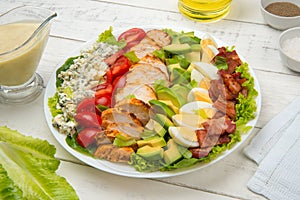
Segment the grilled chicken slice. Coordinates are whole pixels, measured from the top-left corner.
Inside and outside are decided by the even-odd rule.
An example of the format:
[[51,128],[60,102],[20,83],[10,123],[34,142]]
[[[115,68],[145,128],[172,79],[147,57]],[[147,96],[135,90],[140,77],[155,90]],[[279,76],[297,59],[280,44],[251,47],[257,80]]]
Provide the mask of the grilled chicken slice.
[[145,38],[140,41],[140,43],[132,47],[129,51],[134,51],[137,57],[140,59],[147,55],[148,54],[152,54],[152,52],[161,48],[161,47],[150,38],[146,36]]
[[163,47],[170,44],[172,41],[171,35],[170,37],[166,32],[165,32],[161,30],[155,29],[151,30],[149,30],[146,35],[150,38],[157,44],[161,47]]
[[106,136],[109,135],[106,132],[106,130],[102,130],[104,131],[100,131],[96,134],[95,138],[97,145],[97,146],[105,144],[109,144],[112,143],[114,138]]
[[144,84],[139,85],[135,84],[127,84],[122,88],[120,88],[114,96],[114,101],[117,103],[127,98],[132,95],[137,99],[138,99],[146,103],[153,99],[157,99],[156,95],[152,88],[148,85]]
[[164,73],[168,80],[169,80],[169,75],[167,67],[159,58],[155,57],[152,55],[146,55],[146,56],[141,59],[140,59],[139,63],[142,63],[149,64],[154,67],[159,69]]
[[112,144],[105,144],[98,147],[94,154],[94,156],[98,158],[107,160],[113,162],[128,162],[130,159],[130,155],[135,152],[134,151],[131,147],[117,147]]
[[168,78],[163,71],[158,68],[154,67],[153,66],[149,64],[138,63],[133,66],[133,67],[129,72],[126,77],[126,84],[134,84],[138,85],[143,84],[152,84],[157,80],[166,80],[168,83]]
[[119,102],[113,107],[118,108],[119,108],[128,112],[133,113],[134,113],[137,118],[141,121],[144,126],[146,125],[150,118],[149,115],[150,106],[144,102],[140,100],[135,98],[130,98],[132,99],[125,99]]
[[[142,126],[134,124],[124,123],[112,123],[108,125],[106,129],[107,129],[107,133],[106,131],[107,135],[108,133],[107,137],[117,137],[115,136],[119,133],[125,134],[137,140],[139,140],[141,137],[142,132],[143,134],[144,129]],[[112,135],[113,134],[115,135]]]
[[114,108],[110,108],[102,112],[101,116],[102,120],[102,127],[106,129],[110,124],[115,123],[120,124],[118,123],[123,123],[134,124],[140,126],[142,126],[142,123],[138,120],[134,114],[120,109]]

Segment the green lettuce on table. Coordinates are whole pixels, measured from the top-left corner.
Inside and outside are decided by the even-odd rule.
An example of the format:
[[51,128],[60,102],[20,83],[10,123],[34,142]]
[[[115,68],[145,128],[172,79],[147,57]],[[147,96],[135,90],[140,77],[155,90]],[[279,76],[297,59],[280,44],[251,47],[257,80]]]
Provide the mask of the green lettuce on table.
[[75,191],[65,178],[56,174],[56,170],[59,168],[60,161],[54,157],[56,151],[55,146],[50,144],[45,140],[34,138],[30,136],[25,136],[18,132],[10,129],[4,126],[0,126],[0,199],[37,199],[41,200],[48,199],[55,199],[59,200],[64,199],[70,199],[74,200],[79,199]]

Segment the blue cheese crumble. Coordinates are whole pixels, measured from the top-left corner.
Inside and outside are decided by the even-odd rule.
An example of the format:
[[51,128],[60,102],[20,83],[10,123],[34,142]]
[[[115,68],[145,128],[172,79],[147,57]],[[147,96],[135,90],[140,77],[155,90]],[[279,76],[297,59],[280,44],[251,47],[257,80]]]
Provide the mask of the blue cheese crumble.
[[68,70],[60,72],[57,77],[63,80],[61,87],[57,89],[57,94],[59,98],[58,102],[55,109],[62,110],[62,114],[58,114],[53,118],[52,123],[53,126],[58,129],[59,132],[65,134],[72,134],[76,133],[76,123],[74,119],[77,104],[83,99],[87,97],[93,97],[95,92],[91,89],[100,83],[102,78],[105,74],[109,66],[104,62],[104,60],[119,50],[119,47],[115,45],[110,45],[106,43],[94,43],[94,45],[88,49],[80,51],[80,57],[74,59],[73,63]]

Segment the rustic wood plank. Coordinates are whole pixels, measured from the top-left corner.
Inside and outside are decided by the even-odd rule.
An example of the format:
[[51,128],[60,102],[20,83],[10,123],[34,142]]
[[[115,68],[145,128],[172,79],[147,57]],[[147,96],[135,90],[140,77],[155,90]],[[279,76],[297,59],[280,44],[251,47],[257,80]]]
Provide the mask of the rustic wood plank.
[[[39,66],[38,71],[44,78],[47,83],[57,64],[72,54],[73,50],[81,46],[84,42],[96,37],[101,32],[111,26],[121,28],[131,26],[142,26],[152,24],[160,24],[165,27],[183,26],[190,29],[208,32],[231,45],[235,45],[237,50],[249,63],[254,69],[261,86],[262,98],[262,110],[255,133],[295,98],[300,94],[299,73],[292,72],[282,65],[278,53],[277,42],[280,32],[269,27],[265,24],[259,12],[259,0],[247,1],[234,1],[232,11],[225,19],[216,23],[206,24],[197,23],[184,18],[177,10],[176,1],[168,0],[161,5],[161,0],[154,0],[150,2],[135,0],[111,1],[106,0],[92,1],[79,0],[75,1],[69,0],[61,1],[57,0],[51,1],[26,0],[22,1],[9,0],[0,2],[0,13],[19,5],[31,5],[49,8],[58,12],[59,16],[54,20],[50,38]],[[202,199],[265,199],[248,191],[246,184],[256,170],[257,166],[243,155],[243,147],[249,143],[250,138],[238,149],[228,157],[209,167],[189,174],[176,177],[156,180],[137,179],[130,179],[105,173],[87,166],[69,154],[58,144],[48,128],[43,114],[43,96],[41,95],[37,100],[27,105],[12,106],[6,105],[0,105],[0,125],[6,125],[23,133],[45,139],[56,146],[58,158],[68,162],[62,162],[59,173],[68,179],[82,198],[92,199],[96,196],[113,199],[152,199],[156,198],[154,191],[165,199],[184,198],[194,198],[200,195]]]
[[62,162],[60,167],[57,173],[64,176],[72,185],[81,199],[111,199],[134,200],[141,200],[164,199],[168,200],[181,199],[193,199],[199,197],[202,199],[227,200],[237,200],[237,199],[225,195],[213,194],[214,193],[174,185],[169,183],[165,183],[154,181],[147,179],[131,179],[110,174],[85,166],[76,165],[66,162]]
[[[278,37],[281,32],[273,29],[268,26],[261,24],[246,23],[238,21],[234,21],[224,20],[217,23],[205,24],[197,23],[190,20],[186,19],[179,13],[166,12],[159,10],[143,10],[137,7],[131,8],[131,14],[128,13],[128,6],[121,4],[114,4],[105,2],[85,1],[80,1],[75,4],[70,2],[70,0],[64,1],[53,1],[49,2],[31,1],[22,1],[27,5],[32,5],[50,8],[58,13],[58,18],[53,21],[53,25],[51,35],[58,37],[87,41],[95,37],[104,30],[111,26],[115,27],[115,29],[135,26],[154,25],[160,25],[164,27],[180,27],[180,23],[184,27],[190,29],[207,32],[224,41],[230,46],[235,45],[239,53],[244,56],[251,66],[255,69],[298,75],[282,65],[278,51]],[[108,20],[104,20],[103,16],[112,16]],[[15,1],[9,1],[12,5]],[[58,48],[62,48],[61,44]],[[144,16],[143,18],[138,16]]]

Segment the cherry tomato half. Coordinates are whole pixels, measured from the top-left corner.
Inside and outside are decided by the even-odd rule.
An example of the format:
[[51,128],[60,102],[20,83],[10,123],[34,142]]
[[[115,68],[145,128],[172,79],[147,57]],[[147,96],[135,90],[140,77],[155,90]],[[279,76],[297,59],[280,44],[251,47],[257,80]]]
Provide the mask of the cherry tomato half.
[[111,105],[111,95],[104,95],[102,96],[101,96],[97,98],[95,98],[95,104],[98,105],[102,105],[108,107],[112,106]]
[[91,112],[95,112],[95,99],[93,98],[86,98],[84,99],[78,104],[76,109],[76,113],[86,112],[87,111]]
[[114,89],[115,90],[119,88],[121,88],[125,86],[126,80],[126,75],[122,75],[124,76],[119,76],[115,78],[112,84]]
[[118,76],[122,75],[128,72],[131,64],[130,63],[129,59],[123,55],[119,57],[113,65],[112,65],[110,70],[111,70],[112,75],[113,79]]
[[85,148],[96,142],[95,137],[100,130],[96,128],[86,128],[84,129],[78,133],[77,138],[76,136],[76,140],[79,144],[80,145]]
[[101,88],[102,89],[97,90],[95,94],[95,98],[97,99],[103,96],[111,96],[112,94],[113,88],[112,84],[108,83],[110,84],[104,83],[106,84],[102,84],[106,86]]
[[142,29],[138,28],[132,28],[122,33],[118,38],[119,41],[123,39],[127,42],[125,49],[129,49],[135,45],[140,41],[146,36],[146,32]]
[[77,122],[80,127],[90,128],[91,127],[97,128],[98,126],[99,128],[102,123],[102,120],[100,116],[99,116],[94,112],[84,111],[86,112],[83,112],[79,113],[74,116],[75,121]]

